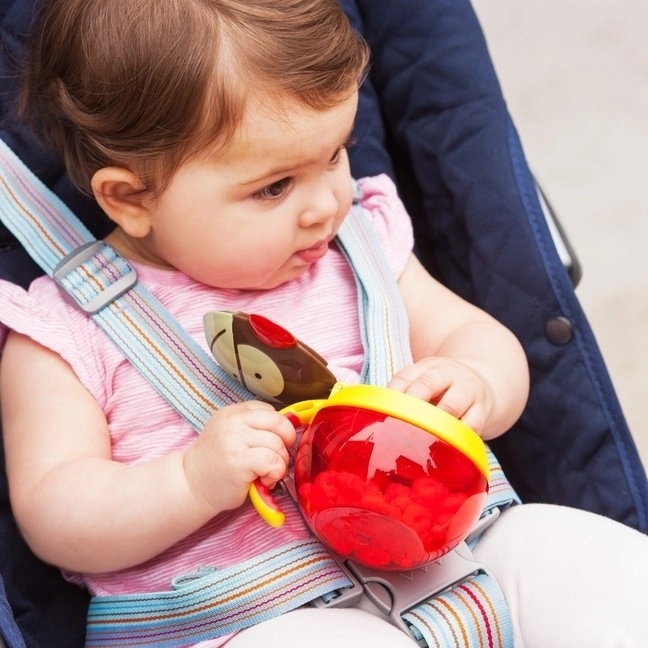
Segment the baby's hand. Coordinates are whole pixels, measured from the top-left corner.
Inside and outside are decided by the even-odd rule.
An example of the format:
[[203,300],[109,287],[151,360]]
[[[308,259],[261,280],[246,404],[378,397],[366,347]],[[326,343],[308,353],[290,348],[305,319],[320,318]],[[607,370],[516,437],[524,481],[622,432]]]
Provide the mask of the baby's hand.
[[493,407],[493,396],[489,385],[478,371],[467,365],[453,359],[441,357],[430,357],[408,366],[396,373],[387,386],[432,403],[459,419],[476,432],[480,433],[489,417]]
[[295,430],[293,424],[270,405],[259,401],[247,401],[217,410],[212,416],[201,433],[185,453],[184,466],[187,481],[194,494],[212,507],[215,513],[236,508],[245,501],[250,484],[259,477],[264,485],[271,489],[287,473],[289,461],[288,449],[295,442]]

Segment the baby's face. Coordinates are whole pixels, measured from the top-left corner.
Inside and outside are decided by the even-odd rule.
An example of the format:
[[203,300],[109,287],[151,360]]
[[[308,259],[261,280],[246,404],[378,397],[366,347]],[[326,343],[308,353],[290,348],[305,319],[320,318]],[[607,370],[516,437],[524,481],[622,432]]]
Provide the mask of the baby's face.
[[147,240],[149,257],[157,264],[178,269],[200,282],[220,288],[239,289],[271,289],[298,276],[324,256],[350,208],[352,197],[351,179],[345,146],[353,125],[357,106],[357,92],[330,109],[319,111],[292,104],[288,107],[254,103],[249,107],[240,129],[231,145],[217,156],[188,162],[179,169],[168,187],[156,201],[151,219],[152,235]]

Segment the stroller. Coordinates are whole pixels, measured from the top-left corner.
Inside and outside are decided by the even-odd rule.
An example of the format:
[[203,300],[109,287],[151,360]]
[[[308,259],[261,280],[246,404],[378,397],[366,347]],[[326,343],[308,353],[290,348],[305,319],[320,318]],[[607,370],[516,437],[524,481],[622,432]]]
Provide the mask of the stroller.
[[[526,410],[514,430],[491,444],[512,484],[523,501],[556,503],[598,512],[648,533],[648,482],[592,334],[573,290],[580,271],[575,261],[567,269],[556,249],[539,195],[508,113],[476,18],[468,0],[340,0],[355,25],[369,42],[375,55],[371,72],[362,89],[359,112],[350,155],[353,174],[357,177],[387,172],[395,179],[414,222],[418,256],[435,276],[457,293],[490,312],[516,333],[526,350],[531,368],[531,395]],[[0,486],[0,567],[5,591],[0,593],[0,630],[8,646],[72,648],[82,646],[88,596],[34,557],[21,539],[9,509],[5,477]],[[36,3],[21,0],[1,0],[0,11],[2,46],[2,111],[0,137],[101,237],[106,226],[95,205],[72,190],[59,162],[15,126],[10,117],[16,90],[16,67]],[[8,233],[0,229],[0,276],[26,286],[40,271]]]

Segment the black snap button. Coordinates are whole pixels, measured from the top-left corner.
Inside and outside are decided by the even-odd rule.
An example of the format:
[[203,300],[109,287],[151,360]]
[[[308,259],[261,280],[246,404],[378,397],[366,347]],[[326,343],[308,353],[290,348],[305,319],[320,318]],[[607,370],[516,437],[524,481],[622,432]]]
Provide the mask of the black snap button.
[[565,345],[571,341],[573,334],[573,327],[571,322],[564,316],[558,316],[548,321],[545,328],[545,333],[549,341],[557,345]]

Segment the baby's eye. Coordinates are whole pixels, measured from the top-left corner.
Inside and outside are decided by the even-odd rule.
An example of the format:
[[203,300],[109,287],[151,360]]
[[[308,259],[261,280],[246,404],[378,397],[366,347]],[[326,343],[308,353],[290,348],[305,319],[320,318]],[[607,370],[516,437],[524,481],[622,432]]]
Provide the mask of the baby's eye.
[[329,162],[329,164],[335,165],[339,161],[343,151],[344,151],[346,147],[342,146],[342,147],[338,148],[334,154],[331,158]]
[[284,178],[275,182],[274,182],[255,193],[255,198],[262,200],[274,200],[281,197],[287,189],[290,183],[290,178]]

